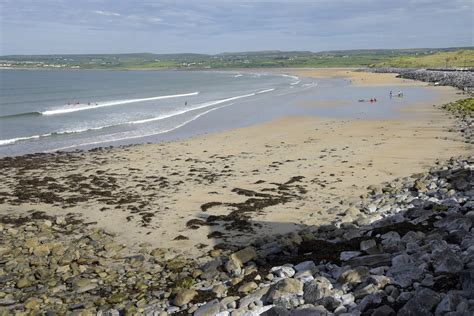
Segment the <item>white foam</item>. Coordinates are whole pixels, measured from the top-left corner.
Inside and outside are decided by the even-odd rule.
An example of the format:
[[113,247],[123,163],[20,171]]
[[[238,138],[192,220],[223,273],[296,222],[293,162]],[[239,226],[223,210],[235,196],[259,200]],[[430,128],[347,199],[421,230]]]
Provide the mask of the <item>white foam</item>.
[[[107,142],[112,142],[146,137],[153,136],[170,132],[184,126],[193,121],[204,115],[216,110],[232,105],[233,103],[210,109],[195,116],[191,119],[184,122],[172,128],[165,130],[157,132],[140,135],[124,137],[111,140],[106,140],[93,142],[85,143],[69,146],[58,148],[44,152],[53,152],[73,148],[85,146],[95,145]],[[121,133],[117,133],[108,136],[117,135]]]
[[21,137],[10,139],[0,140],[0,146],[2,146],[16,143],[16,142],[24,140],[39,139],[37,138],[48,136],[52,134],[44,134],[42,135],[36,135],[25,137]]
[[256,92],[258,94],[260,94],[270,92],[276,90],[272,88],[273,89],[269,89]]
[[194,92],[192,93],[160,96],[147,98],[133,99],[121,100],[105,102],[92,105],[86,104],[80,104],[63,108],[41,112],[42,115],[53,115],[70,113],[74,112],[94,109],[104,107],[127,104],[132,103],[147,101],[159,100],[172,98],[176,98],[190,96],[194,96],[199,94],[199,92]]
[[292,85],[296,85],[300,83],[302,81],[300,80],[297,81],[289,84]]
[[[187,109],[166,114],[162,115],[152,118],[140,120],[108,125],[74,130],[67,130],[54,132],[46,134],[2,140],[0,140],[0,146],[16,143],[18,141],[36,139],[47,137],[55,135],[68,134],[74,134],[103,129],[117,126],[131,124],[129,125],[142,124],[162,120],[187,113],[188,112],[216,105],[235,100],[249,97],[264,93],[270,92],[276,89],[267,89],[257,92],[233,97],[219,100],[212,101],[200,104],[194,107]],[[195,119],[215,109],[212,109],[197,115],[194,119]],[[75,145],[74,146],[66,147],[57,149],[55,150],[60,150],[74,147],[83,145]],[[103,141],[99,142],[95,142],[91,143],[83,144],[85,146],[104,142]],[[175,128],[178,128],[182,125],[177,125],[179,126]],[[141,137],[147,137],[146,136],[138,136]],[[223,107],[218,107],[217,109]],[[168,130],[170,131],[174,129]]]
[[257,93],[250,93],[252,94],[243,95],[229,98],[220,100],[212,101],[200,104],[197,106],[193,107],[189,109],[178,111],[171,113],[152,118],[128,122],[128,124],[141,124],[166,119],[175,116],[187,113],[187,112],[196,110],[212,106],[231,101],[235,100],[252,96],[253,96]]

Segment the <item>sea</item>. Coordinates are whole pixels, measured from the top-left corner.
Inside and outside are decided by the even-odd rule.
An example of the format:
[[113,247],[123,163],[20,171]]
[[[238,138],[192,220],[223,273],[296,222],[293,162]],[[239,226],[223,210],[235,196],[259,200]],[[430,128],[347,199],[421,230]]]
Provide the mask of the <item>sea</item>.
[[[313,115],[326,117],[353,118],[386,118],[402,115],[398,108],[419,102],[437,99],[434,90],[421,87],[354,87],[345,79],[314,79],[270,72],[232,71],[132,71],[98,70],[35,70],[1,69],[0,74],[0,157],[44,152],[69,151],[99,147],[185,139],[199,135],[266,122],[280,117]],[[389,98],[389,89],[395,92],[403,88],[404,98]],[[360,102],[376,97],[378,102]]]

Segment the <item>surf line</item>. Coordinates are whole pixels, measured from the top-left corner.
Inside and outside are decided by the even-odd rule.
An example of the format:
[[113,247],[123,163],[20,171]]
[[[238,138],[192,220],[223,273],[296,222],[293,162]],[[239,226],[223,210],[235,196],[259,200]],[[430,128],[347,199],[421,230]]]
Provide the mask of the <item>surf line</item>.
[[48,110],[40,113],[43,115],[53,115],[70,113],[79,111],[90,110],[98,108],[126,104],[147,101],[159,100],[164,99],[184,97],[190,96],[194,96],[199,94],[199,92],[193,92],[191,93],[181,94],[160,96],[147,98],[134,99],[113,101],[92,105],[83,105],[79,104],[78,106],[63,108],[52,110]]

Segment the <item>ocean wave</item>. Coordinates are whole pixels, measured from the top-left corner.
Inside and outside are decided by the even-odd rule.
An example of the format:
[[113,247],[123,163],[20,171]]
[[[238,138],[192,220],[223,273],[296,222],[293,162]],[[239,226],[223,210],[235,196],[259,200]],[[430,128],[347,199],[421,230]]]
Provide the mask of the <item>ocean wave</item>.
[[121,100],[92,104],[78,104],[73,107],[70,106],[46,111],[40,112],[41,115],[53,115],[70,113],[79,111],[90,110],[98,108],[113,106],[146,101],[160,100],[163,99],[176,98],[190,96],[194,96],[199,94],[199,92],[194,92],[190,93],[160,96],[147,98],[133,99]]
[[36,135],[25,137],[21,137],[10,139],[0,140],[0,146],[13,144],[19,141],[25,140],[38,139],[42,137],[46,137],[51,135],[53,134],[44,134],[42,135]]
[[[204,112],[200,113],[192,118],[172,128],[165,130],[147,134],[130,136],[108,140],[85,143],[74,145],[58,148],[51,150],[45,152],[54,152],[62,150],[80,147],[85,146],[95,145],[108,142],[113,142],[146,137],[154,136],[170,132],[186,125],[204,115],[216,110],[232,105],[233,103],[210,109]],[[112,134],[111,136],[116,134]]]
[[30,116],[40,116],[43,114],[40,112],[26,112],[24,113],[10,114],[8,115],[0,116],[0,119],[5,119],[17,117]]
[[212,106],[231,101],[235,100],[252,96],[253,96],[257,93],[253,93],[245,95],[244,95],[218,100],[208,102],[200,104],[197,106],[188,109],[175,112],[167,114],[152,118],[141,120],[129,122],[129,124],[141,124],[156,121],[161,120],[175,116],[184,114],[190,111],[192,111]]
[[[35,135],[26,137],[22,137],[10,139],[0,140],[0,146],[13,144],[19,141],[35,139],[59,135],[70,134],[74,134],[98,130],[125,125],[131,125],[142,124],[162,120],[187,113],[188,112],[197,110],[227,102],[236,100],[276,90],[274,89],[268,89],[253,93],[208,102],[199,104],[197,106],[187,109],[170,113],[147,119],[132,121],[124,122],[120,123],[88,128],[74,130],[70,130],[58,131],[50,133],[39,135]],[[209,113],[207,111],[202,113]],[[200,117],[201,115],[196,116]]]
[[270,92],[276,90],[272,88],[273,89],[268,89],[256,92],[256,94],[260,94]]

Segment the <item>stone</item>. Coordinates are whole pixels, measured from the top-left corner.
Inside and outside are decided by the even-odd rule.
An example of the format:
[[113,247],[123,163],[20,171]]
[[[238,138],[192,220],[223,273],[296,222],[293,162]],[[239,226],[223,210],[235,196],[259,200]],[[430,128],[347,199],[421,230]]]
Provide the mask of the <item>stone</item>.
[[222,297],[227,290],[227,287],[222,284],[220,284],[213,286],[212,291],[212,292],[216,294],[217,297]]
[[365,266],[374,267],[383,266],[389,264],[391,261],[391,255],[389,254],[376,254],[372,255],[360,256],[358,257],[352,258],[346,263],[353,267],[360,266]]
[[463,264],[462,260],[451,251],[447,249],[438,254],[433,264],[435,268],[435,273],[459,273],[463,268]]
[[320,306],[305,307],[299,308],[293,311],[290,315],[293,316],[326,316],[331,315],[323,306],[319,305]]
[[278,266],[270,269],[270,272],[276,275],[281,278],[290,278],[294,276],[295,275],[295,271],[293,268],[286,266]]
[[390,306],[386,305],[382,305],[374,310],[371,315],[372,316],[395,316],[396,314],[396,313]]
[[4,297],[6,298],[1,298],[0,301],[0,306],[7,306],[12,305],[16,303],[16,300],[11,297]]
[[192,301],[193,298],[198,294],[195,290],[189,289],[183,289],[178,292],[173,301],[173,305],[177,306],[181,306],[187,304]]
[[274,306],[267,311],[261,314],[261,316],[289,316],[290,314],[290,312],[286,309],[280,306]]
[[342,272],[338,279],[339,283],[343,284],[347,283],[352,284],[358,284],[363,282],[368,278],[369,274],[369,270],[366,266],[362,266]]
[[248,293],[258,288],[258,285],[254,282],[249,282],[242,285],[238,288],[238,292],[244,293]]
[[406,254],[402,254],[397,256],[392,259],[392,266],[387,273],[390,276],[392,276],[396,284],[397,284],[404,288],[409,286],[415,281],[419,281],[423,278],[424,269],[422,265],[416,265],[412,257]]
[[17,281],[16,287],[20,289],[28,287],[32,285],[32,283],[29,279],[25,277],[26,278],[22,278]]
[[441,299],[439,294],[430,289],[419,287],[416,291],[414,295],[399,311],[397,315],[400,316],[417,316],[432,315],[432,311],[437,304],[439,303]]
[[441,301],[436,308],[435,313],[437,315],[442,315],[449,312],[454,311],[456,311],[456,308],[461,301],[460,294],[454,291],[449,291]]
[[325,297],[333,295],[332,286],[331,282],[327,278],[319,276],[312,281],[305,284],[304,289],[304,294],[303,296],[306,303],[312,303],[310,304],[318,303]]
[[213,300],[209,302],[200,307],[194,312],[194,316],[214,316],[219,313],[220,309],[220,305],[218,300]]
[[39,309],[41,302],[36,298],[28,298],[24,305],[26,309],[32,310]]
[[340,260],[342,261],[346,261],[352,258],[357,257],[362,253],[358,251],[344,251],[340,253]]
[[311,271],[311,273],[314,273],[318,271],[318,269],[315,264],[314,261],[305,261],[298,264],[293,267],[296,271],[297,272]]
[[367,240],[361,241],[360,246],[360,250],[366,252],[376,247],[377,245],[375,240],[371,239]]
[[251,304],[262,300],[262,299],[269,291],[270,289],[271,288],[267,286],[259,289],[252,293],[244,297],[239,300],[239,308],[242,308],[240,309],[246,308]]
[[294,279],[288,278],[282,280],[271,286],[269,291],[266,296],[266,301],[270,303],[279,298],[292,295],[297,295],[301,293],[303,289],[303,284],[301,281]]
[[258,255],[253,247],[248,247],[234,253],[230,255],[230,259],[241,267],[246,263],[250,261],[255,258]]
[[36,246],[33,251],[33,255],[41,257],[42,256],[46,256],[50,254],[50,249],[48,245],[41,244],[41,245]]
[[232,276],[237,276],[241,275],[242,271],[241,265],[233,260],[229,260],[225,265],[225,270],[230,273],[231,273]]

